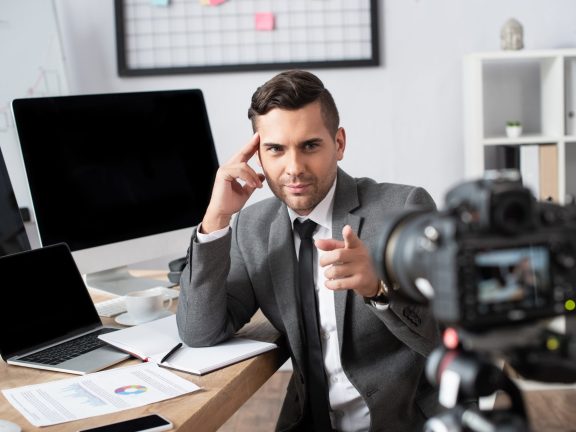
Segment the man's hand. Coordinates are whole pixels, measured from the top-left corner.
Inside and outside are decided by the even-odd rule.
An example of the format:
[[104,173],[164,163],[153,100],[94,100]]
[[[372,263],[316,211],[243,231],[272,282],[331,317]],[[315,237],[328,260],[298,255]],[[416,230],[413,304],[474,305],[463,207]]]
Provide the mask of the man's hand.
[[[210,202],[202,222],[201,228],[203,233],[209,233],[228,226],[233,215],[242,209],[256,188],[261,188],[265,178],[263,174],[256,172],[247,163],[258,150],[260,141],[260,136],[256,132],[249,142],[234,156],[225,164],[219,167],[216,176]],[[240,183],[240,179],[244,184]]]
[[364,297],[371,297],[377,294],[379,287],[379,281],[373,267],[372,260],[368,251],[364,244],[357,236],[348,224],[343,229],[342,233],[344,241],[330,239],[316,240],[315,244],[318,249],[324,251],[320,258],[320,265],[325,268],[324,274],[326,278],[325,286],[330,289],[334,290],[353,289],[360,295]]

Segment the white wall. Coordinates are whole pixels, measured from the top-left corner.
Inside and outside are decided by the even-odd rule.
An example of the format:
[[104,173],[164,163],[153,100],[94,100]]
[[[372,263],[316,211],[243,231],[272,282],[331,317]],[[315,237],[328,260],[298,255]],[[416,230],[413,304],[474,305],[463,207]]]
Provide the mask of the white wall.
[[0,6],[0,148],[9,173],[11,183],[20,207],[31,207],[31,200],[22,160],[14,121],[12,117],[11,102],[17,98],[51,96],[68,93],[57,22],[52,1],[43,0],[2,0]]
[[[442,204],[445,191],[463,178],[461,61],[464,54],[475,51],[499,50],[499,29],[509,17],[516,17],[524,26],[526,49],[576,47],[576,0],[380,0],[380,18],[382,65],[378,67],[327,69],[314,70],[333,94],[339,107],[348,138],[348,148],[341,166],[354,176],[369,176],[378,180],[422,185],[430,191],[438,203]],[[56,0],[71,94],[186,88],[201,88],[205,95],[220,162],[225,161],[252,135],[246,113],[253,90],[277,72],[257,72],[198,74],[134,78],[117,77],[113,1],[109,0]],[[261,191],[254,199],[270,195]]]

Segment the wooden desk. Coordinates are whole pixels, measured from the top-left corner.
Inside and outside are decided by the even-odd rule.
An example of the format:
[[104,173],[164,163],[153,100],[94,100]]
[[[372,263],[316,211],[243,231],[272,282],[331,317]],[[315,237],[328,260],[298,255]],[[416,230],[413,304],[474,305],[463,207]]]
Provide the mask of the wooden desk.
[[576,405],[576,389],[570,389],[540,390],[532,390],[524,392],[524,398],[531,426],[533,432],[545,432],[576,431],[576,413],[574,408]]
[[[208,374],[199,376],[173,371],[178,375],[200,386],[203,390],[176,398],[142,407],[102,416],[85,419],[42,428],[48,432],[57,431],[75,431],[89,427],[93,427],[140,416],[150,413],[160,413],[173,422],[176,429],[196,432],[215,431],[254,393],[266,382],[287,359],[287,355],[277,349]],[[0,387],[4,389],[68,378],[75,375],[8,365],[0,359]],[[276,342],[281,337],[260,312],[239,332],[244,336],[263,341]],[[8,420],[18,424],[24,431],[36,429],[0,394],[0,419]],[[99,301],[107,298],[101,294],[91,293],[94,300]],[[135,359],[120,363],[117,367],[138,363]],[[114,324],[113,319],[103,317],[104,324]]]
[[[555,388],[552,384],[549,388],[542,386],[538,389],[523,390],[522,393],[530,427],[532,432],[557,432],[576,431],[576,412],[574,408],[576,405],[576,387],[571,386]],[[500,394],[496,398],[495,408],[500,409],[507,409],[509,405],[508,397]]]

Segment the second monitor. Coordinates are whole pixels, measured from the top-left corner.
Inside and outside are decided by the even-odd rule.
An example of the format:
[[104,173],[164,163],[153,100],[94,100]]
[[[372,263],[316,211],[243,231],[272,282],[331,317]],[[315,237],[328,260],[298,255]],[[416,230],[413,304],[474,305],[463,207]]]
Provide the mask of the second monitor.
[[126,265],[175,254],[184,255],[188,246],[192,227],[200,222],[208,204],[218,163],[203,95],[199,89],[18,99],[12,105],[41,244],[48,245],[63,242],[68,243],[81,272],[87,274],[87,285],[119,294],[153,285],[158,285],[158,281],[147,282],[129,277]]

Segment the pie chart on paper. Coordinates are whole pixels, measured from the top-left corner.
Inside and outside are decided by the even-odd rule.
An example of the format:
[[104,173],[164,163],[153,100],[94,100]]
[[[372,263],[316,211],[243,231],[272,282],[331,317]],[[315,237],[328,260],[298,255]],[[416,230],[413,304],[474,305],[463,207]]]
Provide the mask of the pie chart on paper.
[[147,387],[140,385],[128,385],[126,386],[120,387],[115,390],[115,393],[119,395],[134,395],[143,393],[147,391],[148,389]]

